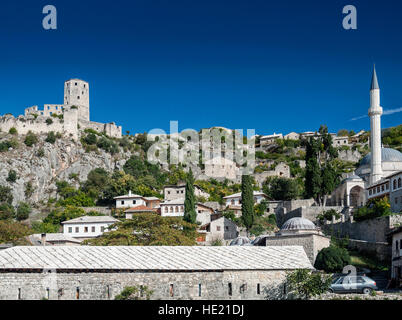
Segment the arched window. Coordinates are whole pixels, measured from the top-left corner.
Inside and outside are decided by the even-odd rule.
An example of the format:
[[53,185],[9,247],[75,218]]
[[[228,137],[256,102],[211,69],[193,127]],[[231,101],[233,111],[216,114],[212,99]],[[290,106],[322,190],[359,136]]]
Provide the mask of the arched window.
[[402,180],[400,177],[398,180],[398,188],[401,188],[402,186]]
[[393,190],[397,189],[396,188],[396,180],[397,179],[393,180]]

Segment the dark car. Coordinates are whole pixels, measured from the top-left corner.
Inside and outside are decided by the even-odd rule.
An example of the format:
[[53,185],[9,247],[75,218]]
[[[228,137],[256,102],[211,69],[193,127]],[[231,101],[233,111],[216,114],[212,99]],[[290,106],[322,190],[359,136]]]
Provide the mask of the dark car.
[[366,276],[342,276],[335,279],[332,283],[329,290],[330,292],[339,293],[360,293],[369,294],[373,291],[378,290],[377,286],[375,281]]

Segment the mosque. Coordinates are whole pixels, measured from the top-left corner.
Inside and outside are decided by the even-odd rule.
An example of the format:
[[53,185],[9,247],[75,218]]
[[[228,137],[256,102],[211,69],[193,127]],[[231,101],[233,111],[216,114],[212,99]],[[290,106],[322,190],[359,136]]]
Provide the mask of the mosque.
[[397,150],[389,148],[383,148],[381,141],[381,117],[383,110],[380,104],[380,89],[376,72],[374,66],[370,91],[370,106],[368,113],[370,120],[370,144],[371,152],[363,158],[354,174],[344,179],[331,196],[330,204],[339,206],[354,207],[364,205],[369,197],[368,190],[373,186],[385,180],[390,176],[402,171],[402,153]]

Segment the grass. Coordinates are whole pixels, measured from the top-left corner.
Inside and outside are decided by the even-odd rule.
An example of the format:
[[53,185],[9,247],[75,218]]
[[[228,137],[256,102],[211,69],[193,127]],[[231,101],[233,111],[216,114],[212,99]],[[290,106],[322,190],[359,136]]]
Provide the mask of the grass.
[[387,271],[389,270],[389,266],[382,262],[372,257],[367,256],[355,251],[349,251],[349,252],[351,259],[351,264],[358,268],[365,268],[369,269],[373,271]]

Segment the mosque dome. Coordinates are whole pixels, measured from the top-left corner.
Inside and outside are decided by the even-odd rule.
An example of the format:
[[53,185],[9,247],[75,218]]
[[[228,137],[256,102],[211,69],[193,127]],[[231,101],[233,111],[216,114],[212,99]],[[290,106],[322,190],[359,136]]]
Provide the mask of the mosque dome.
[[[381,150],[381,154],[382,162],[402,162],[402,153],[397,150],[389,148],[382,148]],[[371,152],[364,157],[360,163],[360,166],[370,165],[371,159]]]
[[314,224],[314,223],[307,219],[299,217],[295,217],[288,220],[282,225],[281,230],[281,231],[290,230],[288,231],[299,230],[316,230],[317,228]]

